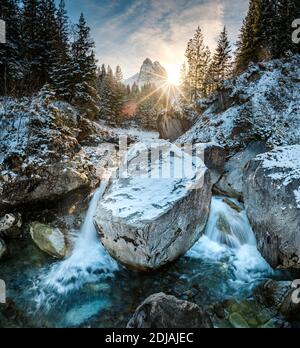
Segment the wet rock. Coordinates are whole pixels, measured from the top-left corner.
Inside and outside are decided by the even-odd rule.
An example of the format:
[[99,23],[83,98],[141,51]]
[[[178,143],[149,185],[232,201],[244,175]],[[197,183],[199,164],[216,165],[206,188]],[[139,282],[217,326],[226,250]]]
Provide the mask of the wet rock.
[[7,250],[6,247],[5,243],[1,238],[0,241],[0,259],[4,256]]
[[8,238],[17,238],[21,235],[22,219],[21,214],[17,213],[18,214],[7,214],[0,218],[0,236]]
[[[161,141],[149,142],[153,154],[163,152],[162,162],[157,158],[152,161],[152,178],[148,178],[148,149],[138,144],[131,148],[128,155],[128,168],[139,168],[138,172],[124,178],[114,179],[98,206],[94,222],[99,233],[102,243],[112,256],[127,267],[142,271],[153,270],[173,261],[187,252],[203,233],[207,220],[211,198],[211,182],[209,173],[203,162],[199,160],[197,171],[189,172],[188,168],[192,168],[191,162],[186,167],[187,171],[184,176],[172,177],[168,174],[163,178],[159,176],[155,177],[159,171],[160,164],[168,170],[170,161],[170,152],[174,152],[174,166],[178,175],[182,166],[182,150],[166,141]],[[186,160],[190,157],[185,155]]]
[[23,327],[25,319],[23,313],[19,310],[14,302],[9,298],[7,298],[5,304],[0,304],[0,327],[3,328],[18,328]]
[[163,293],[159,293],[150,296],[138,307],[135,313],[127,325],[127,328],[202,328],[212,328],[213,326],[210,318],[204,309],[193,303],[179,300],[172,296],[168,296]]
[[[253,300],[246,300],[239,302],[232,300],[228,301],[225,301],[221,304],[214,305],[214,312],[218,318],[214,322],[217,327],[249,328],[259,328],[264,327],[273,328],[277,328],[285,326],[285,323],[282,319],[282,317],[278,316],[277,313],[270,309],[265,308],[263,304]],[[218,308],[218,312],[215,311],[216,306]],[[221,309],[223,307],[224,315]]]
[[216,189],[220,192],[226,195],[239,200],[243,200],[243,171],[246,164],[257,155],[263,153],[267,151],[265,144],[261,142],[253,142],[248,145],[244,150],[238,153],[231,157],[225,165],[224,169],[225,173],[220,180],[216,185]]
[[230,324],[235,328],[249,328],[249,326],[245,319],[238,313],[235,312],[230,315],[229,320]]
[[286,320],[293,321],[300,321],[300,292],[299,288],[300,282],[296,283],[291,281],[281,281],[269,280],[255,289],[255,296],[259,302],[268,307],[273,308],[283,316]]
[[78,189],[88,187],[94,178],[89,169],[70,162],[68,163],[59,163],[37,167],[31,167],[32,171],[31,174],[27,173],[27,176],[19,176],[11,179],[9,182],[2,185],[2,195],[0,192],[0,205],[11,207],[37,203],[57,200]]
[[56,258],[63,258],[66,254],[66,247],[64,235],[62,233],[58,228],[54,228],[37,222],[33,222],[30,227],[30,234],[33,240],[38,247],[43,251],[52,256]]
[[259,156],[249,162],[245,169],[244,176],[244,194],[246,211],[253,229],[256,235],[259,249],[263,256],[269,263],[274,268],[279,266],[285,268],[300,268],[300,145],[279,147],[275,150]]
[[223,201],[225,203],[229,206],[234,210],[236,210],[239,214],[242,210],[242,208],[234,202],[231,200],[227,198],[224,198]]

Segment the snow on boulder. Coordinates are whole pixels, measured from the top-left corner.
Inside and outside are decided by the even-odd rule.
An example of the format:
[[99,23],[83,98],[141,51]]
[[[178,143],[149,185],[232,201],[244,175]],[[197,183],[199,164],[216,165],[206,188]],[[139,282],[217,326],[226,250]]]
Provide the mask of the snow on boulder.
[[243,188],[246,211],[254,231],[257,237],[259,250],[272,267],[276,267],[280,266],[286,268],[300,268],[300,145],[279,147],[272,151],[258,156],[247,164],[244,172],[243,183]]
[[119,169],[119,177],[112,180],[110,185],[102,200],[99,202],[94,222],[104,246],[115,259],[130,268],[143,271],[156,269],[178,258],[191,248],[201,235],[205,227],[209,211],[212,185],[209,172],[201,158],[202,154],[198,155],[198,151],[194,152],[189,148],[184,151],[175,145],[163,140],[156,140],[151,142],[139,143],[130,148]]

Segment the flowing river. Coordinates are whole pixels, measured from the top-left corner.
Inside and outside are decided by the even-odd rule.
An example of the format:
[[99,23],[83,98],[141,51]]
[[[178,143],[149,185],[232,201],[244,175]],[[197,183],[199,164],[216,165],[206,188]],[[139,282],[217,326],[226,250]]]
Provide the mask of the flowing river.
[[[273,277],[274,273],[257,250],[255,238],[242,205],[236,201],[225,199],[225,197],[213,197],[210,214],[205,233],[189,252],[175,263],[153,274],[141,274],[126,270],[112,259],[101,245],[93,224],[93,218],[97,204],[105,189],[107,183],[103,182],[92,198],[83,224],[75,241],[73,250],[70,256],[64,260],[50,263],[48,258],[30,243],[26,244],[17,261],[8,261],[3,263],[1,277],[7,280],[8,295],[14,301],[21,312],[24,326],[63,327],[124,327],[139,304],[149,295],[162,291],[182,299],[190,299],[199,304],[207,305],[231,298],[244,299],[250,296],[254,286],[265,279]],[[31,262],[27,261],[30,254]]]

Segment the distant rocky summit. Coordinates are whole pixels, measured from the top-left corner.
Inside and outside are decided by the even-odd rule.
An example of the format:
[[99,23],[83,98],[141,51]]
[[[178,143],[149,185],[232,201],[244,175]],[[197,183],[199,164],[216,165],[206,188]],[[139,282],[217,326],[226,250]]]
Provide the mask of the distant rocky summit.
[[125,79],[125,84],[131,86],[135,83],[140,87],[141,87],[148,84],[152,84],[158,86],[166,82],[167,77],[167,73],[164,67],[162,67],[160,63],[158,61],[152,62],[151,59],[147,58],[143,63],[140,69],[140,72],[136,74],[130,78],[126,80]]

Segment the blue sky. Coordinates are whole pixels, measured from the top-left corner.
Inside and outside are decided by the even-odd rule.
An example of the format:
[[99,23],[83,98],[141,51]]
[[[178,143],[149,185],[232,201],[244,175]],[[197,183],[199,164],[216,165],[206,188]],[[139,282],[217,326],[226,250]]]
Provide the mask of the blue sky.
[[248,6],[248,0],[65,0],[71,21],[77,21],[81,12],[83,12],[92,30],[92,35],[96,43],[96,54],[100,64],[109,64],[113,67],[120,64],[126,78],[136,73],[144,59],[148,57],[153,60],[157,60],[164,66],[171,65],[180,67],[184,60],[184,54],[187,42],[199,24],[204,33],[207,44],[213,51],[218,36],[224,24],[227,25],[231,41],[235,42]]

